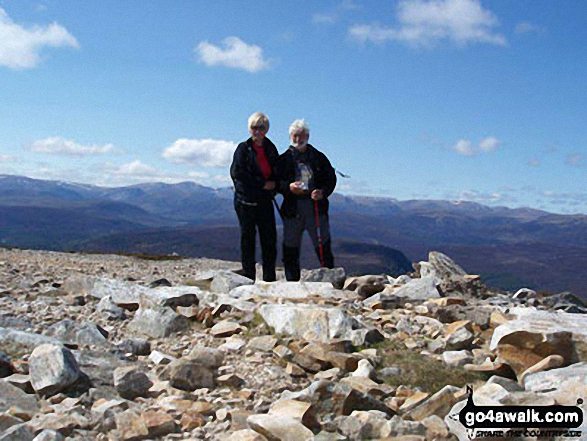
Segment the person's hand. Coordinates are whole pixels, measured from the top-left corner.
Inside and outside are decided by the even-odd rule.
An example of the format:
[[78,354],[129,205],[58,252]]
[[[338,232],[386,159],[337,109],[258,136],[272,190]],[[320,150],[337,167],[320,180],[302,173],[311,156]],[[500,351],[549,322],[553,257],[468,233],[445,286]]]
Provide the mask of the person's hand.
[[311,198],[316,201],[322,200],[324,197],[324,195],[323,190],[319,189],[315,189],[311,194]]
[[264,186],[263,189],[266,190],[271,191],[275,189],[276,185],[275,181],[266,181]]
[[302,186],[303,185],[301,181],[296,181],[292,183],[291,183],[289,187],[292,193],[296,194],[297,195],[301,195],[305,193],[307,191],[303,189]]

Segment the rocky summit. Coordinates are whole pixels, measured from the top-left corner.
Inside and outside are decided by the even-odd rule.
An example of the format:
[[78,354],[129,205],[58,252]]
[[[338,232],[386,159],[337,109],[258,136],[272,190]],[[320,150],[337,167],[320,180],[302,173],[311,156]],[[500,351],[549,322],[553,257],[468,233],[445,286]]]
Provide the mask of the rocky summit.
[[[394,278],[380,273],[347,278],[343,269],[305,271],[303,282],[266,282],[249,280],[235,273],[238,263],[206,259],[149,260],[133,257],[0,249],[0,441],[17,440],[258,440],[452,440],[487,439],[486,433],[467,431],[457,417],[468,401],[470,385],[475,405],[516,406],[576,405],[587,393],[587,310],[581,301],[569,295],[551,296],[522,287],[516,292],[495,292],[442,253],[430,253],[428,261],[415,264],[416,272]],[[531,431],[515,439],[537,439]]]

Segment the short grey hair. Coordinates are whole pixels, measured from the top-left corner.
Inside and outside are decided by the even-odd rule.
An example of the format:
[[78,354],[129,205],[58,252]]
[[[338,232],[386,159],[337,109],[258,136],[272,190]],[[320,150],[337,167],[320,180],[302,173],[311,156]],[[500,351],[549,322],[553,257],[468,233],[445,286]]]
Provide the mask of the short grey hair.
[[289,133],[290,137],[295,133],[299,131],[303,131],[305,134],[309,136],[310,132],[310,130],[307,124],[304,119],[297,119],[290,125],[289,129]]
[[253,126],[259,126],[261,125],[265,127],[266,131],[270,130],[269,129],[269,120],[267,116],[262,112],[259,111],[254,113],[249,117],[248,122],[248,127],[249,131]]

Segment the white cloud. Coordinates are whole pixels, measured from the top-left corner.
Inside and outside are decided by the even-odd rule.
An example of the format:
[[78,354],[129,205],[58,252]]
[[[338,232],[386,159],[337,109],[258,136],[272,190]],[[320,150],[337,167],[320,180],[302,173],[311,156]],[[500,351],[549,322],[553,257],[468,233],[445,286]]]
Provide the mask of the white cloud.
[[164,150],[163,157],[167,160],[174,163],[185,163],[192,164],[204,167],[224,167],[230,165],[233,154],[236,148],[236,144],[229,141],[206,139],[199,140],[195,139],[179,139]]
[[323,13],[316,13],[312,15],[312,22],[316,24],[332,24],[337,22],[339,18],[337,14],[331,13],[333,14]]
[[40,60],[40,52],[43,47],[68,47],[79,48],[79,44],[75,38],[63,27],[56,23],[43,27],[36,25],[29,29],[27,29],[13,22],[8,15],[5,10],[0,7],[0,65],[14,69],[21,69],[32,68],[36,66]]
[[79,144],[74,141],[59,137],[51,137],[46,139],[33,142],[29,147],[30,150],[38,153],[59,154],[63,155],[86,156],[107,154],[116,152],[115,147],[111,144],[101,145],[83,145]]
[[461,46],[471,43],[486,43],[498,45],[507,45],[506,40],[504,36],[493,31],[498,24],[498,19],[492,12],[483,8],[479,0],[404,0],[399,2],[397,16],[399,27],[388,27],[377,24],[352,26],[349,31],[351,36],[362,42],[370,41],[380,43],[387,41],[401,41],[417,46],[426,46],[431,47],[441,41],[447,40]]
[[119,167],[113,171],[115,175],[132,176],[158,176],[159,174],[158,170],[154,167],[148,165],[139,160],[136,160],[129,163],[124,164]]
[[480,141],[479,146],[479,150],[483,152],[487,152],[487,153],[495,151],[498,149],[500,142],[497,138],[492,137],[488,137]]
[[199,43],[195,50],[200,57],[200,61],[209,66],[215,66],[219,65],[239,69],[243,69],[249,72],[254,73],[269,67],[269,62],[263,59],[263,50],[258,46],[245,44],[239,37],[232,36],[224,39],[222,43],[223,47],[216,46],[206,41]]
[[475,156],[476,153],[473,145],[471,141],[466,140],[462,139],[464,140],[460,140],[451,148],[455,151],[461,155],[466,156]]
[[350,11],[353,10],[358,10],[363,8],[363,6],[362,5],[357,3],[352,0],[343,0],[340,6],[341,9]]
[[497,138],[493,137],[487,137],[489,138],[482,139],[476,147],[470,140],[462,139],[458,141],[455,145],[448,149],[451,150],[456,151],[459,155],[471,157],[476,156],[482,153],[490,153],[495,151],[499,148],[500,142]]
[[544,29],[528,22],[521,22],[516,25],[515,30],[516,34],[521,34],[536,33],[540,34],[544,32]]

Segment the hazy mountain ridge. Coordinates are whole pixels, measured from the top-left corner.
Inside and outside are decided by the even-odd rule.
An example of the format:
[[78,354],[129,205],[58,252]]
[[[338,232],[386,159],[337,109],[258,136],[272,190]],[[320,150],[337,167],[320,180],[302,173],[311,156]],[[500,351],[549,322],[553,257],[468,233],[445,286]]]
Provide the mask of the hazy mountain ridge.
[[[336,246],[343,247],[348,241],[381,246],[375,260],[359,254],[357,246],[343,260],[364,269],[368,261],[382,263],[389,248],[401,250],[412,261],[425,260],[429,251],[438,250],[455,257],[470,272],[478,273],[495,286],[511,289],[522,283],[536,289],[555,291],[569,290],[580,295],[586,296],[587,277],[575,269],[587,266],[587,216],[554,214],[539,210],[523,208],[490,207],[475,203],[428,200],[399,201],[391,198],[356,196],[334,194],[331,198],[331,223]],[[191,256],[202,256],[209,252],[211,257],[238,259],[238,233],[231,188],[213,189],[190,182],[175,184],[151,183],[115,188],[32,179],[19,176],[0,175],[0,243],[7,245],[60,250],[77,249],[82,250],[166,253],[176,252]],[[218,226],[227,226],[230,233],[221,234]],[[316,265],[311,251],[307,265]],[[374,262],[374,270],[382,267]]]

